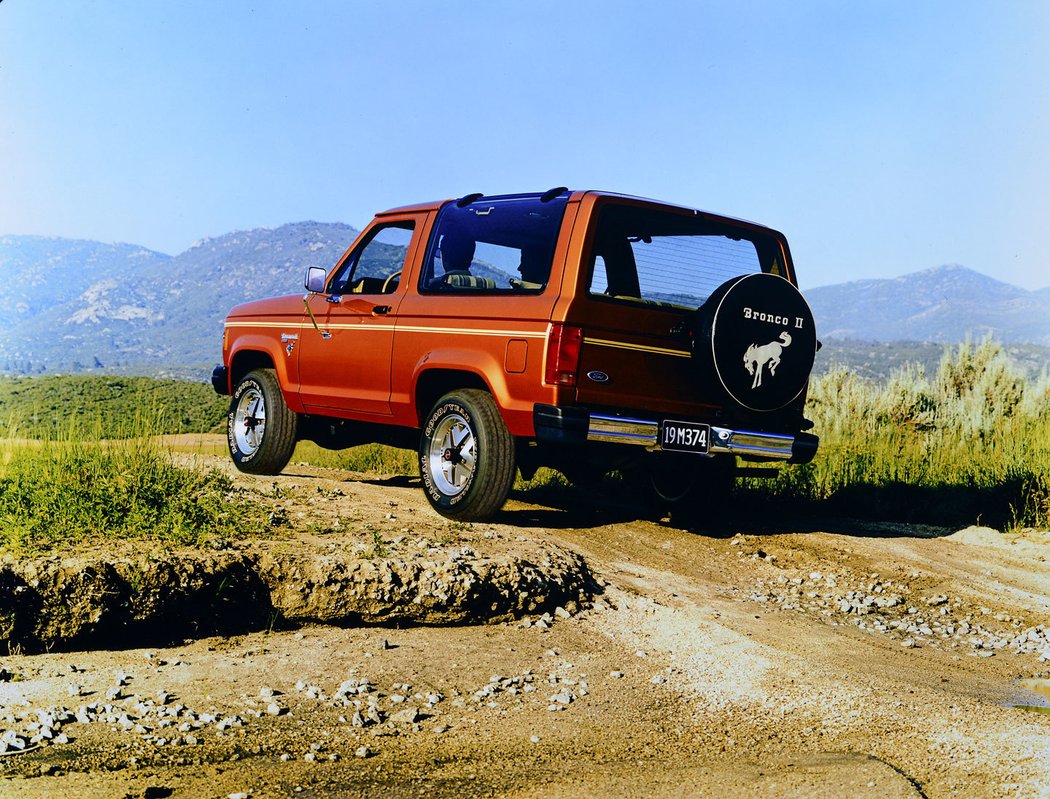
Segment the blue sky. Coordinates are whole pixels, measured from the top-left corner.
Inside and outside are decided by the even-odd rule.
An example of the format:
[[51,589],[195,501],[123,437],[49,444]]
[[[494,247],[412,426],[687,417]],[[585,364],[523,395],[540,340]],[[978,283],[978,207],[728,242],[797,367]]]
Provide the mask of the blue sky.
[[649,196],[761,222],[787,233],[804,287],[864,278],[887,277],[954,262],[1028,288],[1050,286],[1050,4],[1041,0],[963,1],[619,2],[312,2],[4,0],[0,4],[0,231],[132,242],[175,254],[203,236],[306,219],[365,225],[376,209],[473,192],[502,193],[568,185]]

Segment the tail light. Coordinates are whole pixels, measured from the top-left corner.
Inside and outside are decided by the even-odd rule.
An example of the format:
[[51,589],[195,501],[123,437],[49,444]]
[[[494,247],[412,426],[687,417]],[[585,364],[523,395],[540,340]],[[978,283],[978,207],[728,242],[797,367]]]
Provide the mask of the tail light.
[[583,336],[582,328],[555,323],[549,329],[546,356],[545,383],[563,386],[576,386],[580,352]]

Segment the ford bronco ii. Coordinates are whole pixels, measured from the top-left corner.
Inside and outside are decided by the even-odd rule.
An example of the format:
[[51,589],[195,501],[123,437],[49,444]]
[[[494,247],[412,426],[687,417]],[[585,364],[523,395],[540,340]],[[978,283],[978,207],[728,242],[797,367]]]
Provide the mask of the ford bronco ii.
[[758,225],[666,203],[602,192],[556,189],[541,193],[492,196],[473,194],[459,199],[398,208],[378,214],[331,270],[310,266],[304,283],[308,293],[250,302],[232,309],[224,324],[223,363],[212,373],[215,390],[231,396],[227,442],[235,465],[244,472],[273,475],[283,470],[300,438],[334,449],[375,441],[416,450],[425,494],[439,514],[460,520],[483,520],[502,508],[518,471],[527,477],[546,465],[581,483],[615,470],[666,510],[718,506],[740,465],[766,461],[808,462],[818,447],[802,408],[818,342],[811,312],[799,290],[786,239],[779,232]]

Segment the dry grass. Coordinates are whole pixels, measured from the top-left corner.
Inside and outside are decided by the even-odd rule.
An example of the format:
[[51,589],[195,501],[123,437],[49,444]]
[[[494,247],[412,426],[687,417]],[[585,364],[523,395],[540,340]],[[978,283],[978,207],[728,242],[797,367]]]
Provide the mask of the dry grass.
[[806,411],[821,438],[821,449],[812,464],[787,470],[770,486],[749,485],[747,489],[771,498],[820,503],[825,508],[865,515],[949,523],[982,523],[1003,527],[1050,527],[1050,382],[1045,375],[1039,380],[1027,380],[996,344],[987,340],[979,344],[967,343],[946,354],[932,377],[913,367],[898,371],[882,386],[839,369],[812,382]]

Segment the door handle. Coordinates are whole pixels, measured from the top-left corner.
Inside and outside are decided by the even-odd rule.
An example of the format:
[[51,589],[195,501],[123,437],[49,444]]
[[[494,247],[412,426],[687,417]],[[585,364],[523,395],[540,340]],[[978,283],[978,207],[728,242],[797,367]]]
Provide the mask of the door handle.
[[378,305],[373,307],[372,311],[373,315],[383,315],[387,314],[392,310],[391,306],[387,305]]

